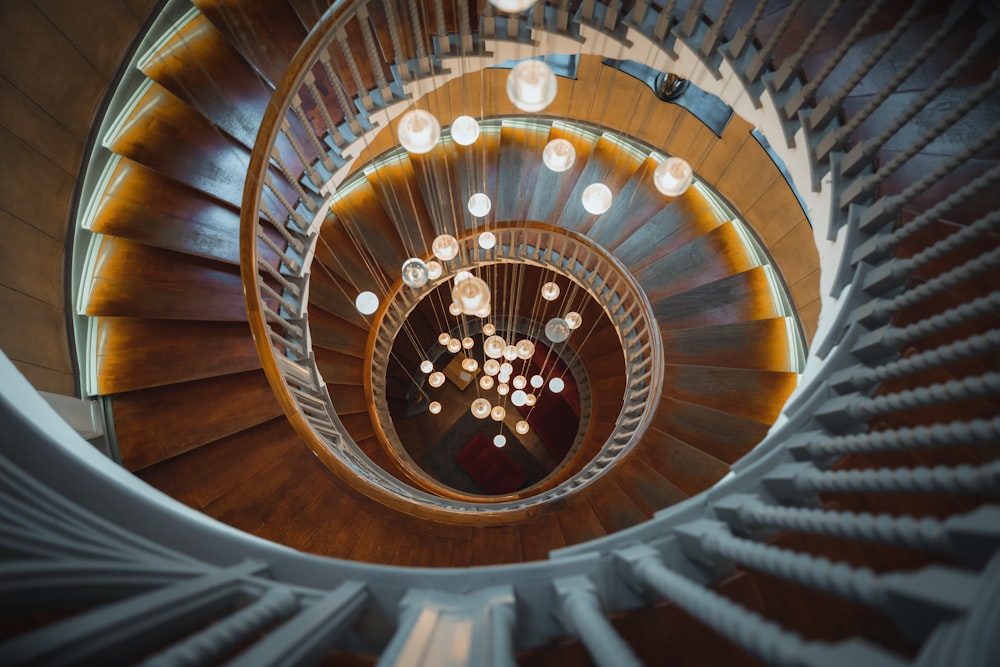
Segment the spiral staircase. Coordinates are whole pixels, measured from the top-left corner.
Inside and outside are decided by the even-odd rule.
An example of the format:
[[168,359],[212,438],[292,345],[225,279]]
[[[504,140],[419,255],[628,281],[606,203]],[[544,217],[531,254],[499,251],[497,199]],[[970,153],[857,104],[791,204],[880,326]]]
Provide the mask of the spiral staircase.
[[[91,453],[62,449],[63,432],[34,433],[32,396],[6,395],[12,438],[39,440],[33,451],[6,451],[3,494],[25,516],[45,517],[41,534],[16,517],[4,528],[3,590],[11,629],[0,653],[9,662],[159,659],[264,663],[425,664],[600,664],[652,663],[819,664],[988,664],[997,617],[996,443],[996,196],[996,10],[988,4],[874,3],[853,16],[850,3],[644,3],[551,2],[514,16],[463,3],[316,6],[310,2],[197,0],[137,56],[138,80],[102,135],[101,178],[82,222],[93,238],[79,308],[91,321],[92,392],[106,397],[122,467],[183,503],[267,543],[177,508]],[[396,281],[403,259],[420,254],[477,188],[492,196],[497,228],[529,222],[599,246],[639,288],[655,321],[640,349],[660,349],[653,387],[632,381],[630,348],[608,319],[572,350],[592,385],[591,425],[579,455],[537,496],[469,499],[418,477],[398,458],[370,398],[380,376],[388,402],[404,402],[417,355],[380,365],[370,349],[380,327],[353,307],[356,292]],[[545,119],[517,117],[502,93],[506,72],[472,63],[485,52],[527,58],[532,28],[579,50],[577,69]],[[590,53],[670,62],[738,111],[720,134]],[[467,107],[495,120],[468,150],[446,140],[424,157],[393,150],[392,120],[413,102],[452,118]],[[650,174],[663,152],[688,158],[704,184],[672,199],[651,188]],[[556,176],[540,165],[541,148],[552,137],[571,138],[579,156],[572,170]],[[592,217],[577,204],[581,188],[600,177],[617,195],[608,213]],[[645,397],[642,426],[615,443],[631,417],[629,391]],[[406,325],[435,337],[433,316],[417,308]],[[941,105],[914,119],[908,107],[923,95]],[[798,360],[800,333],[814,342],[805,369]],[[460,231],[472,233],[476,220],[461,212]],[[11,614],[32,600],[40,615]],[[765,129],[771,153],[745,118]],[[817,255],[803,204],[817,226]],[[827,296],[819,322],[819,273]],[[449,178],[448,197],[430,184]]]

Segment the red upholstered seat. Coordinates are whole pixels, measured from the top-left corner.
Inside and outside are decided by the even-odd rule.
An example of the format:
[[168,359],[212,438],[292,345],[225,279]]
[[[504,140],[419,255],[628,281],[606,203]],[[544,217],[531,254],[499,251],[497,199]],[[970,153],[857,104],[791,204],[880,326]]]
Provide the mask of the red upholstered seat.
[[456,455],[456,462],[481,486],[490,494],[502,494],[511,493],[521,488],[527,479],[527,475],[523,469],[506,454],[502,448],[497,448],[485,434],[478,433]]

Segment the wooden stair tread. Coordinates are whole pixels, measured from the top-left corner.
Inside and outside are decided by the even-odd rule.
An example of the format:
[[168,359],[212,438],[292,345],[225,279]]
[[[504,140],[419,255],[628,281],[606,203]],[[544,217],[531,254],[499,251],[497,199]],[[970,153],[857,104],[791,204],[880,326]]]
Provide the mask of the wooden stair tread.
[[116,436],[124,465],[128,470],[137,470],[270,420],[282,413],[263,371],[248,372],[198,380],[115,395],[112,400]]
[[752,320],[724,325],[700,328],[667,330],[662,332],[664,355],[673,363],[694,365],[784,371],[791,370],[792,360],[789,348],[788,331],[789,322],[785,318],[778,317],[769,319]]
[[593,139],[589,136],[555,126],[550,129],[549,141],[559,138],[567,140],[573,145],[576,152],[576,158],[572,166],[566,171],[558,173],[545,169],[540,170],[528,209],[527,220],[544,221],[553,219],[566,203],[588,161],[594,145]]
[[750,320],[774,318],[782,314],[772,300],[769,279],[764,269],[759,267],[724,278],[660,300],[651,305],[661,330],[684,329],[729,324]]
[[652,176],[658,162],[649,156],[639,167],[619,192],[615,192],[611,208],[597,219],[594,225],[585,233],[596,242],[606,247],[617,247],[622,240],[630,236],[643,226],[669,203],[669,198],[661,194],[652,184]]
[[789,372],[762,370],[732,369],[706,366],[681,365],[668,363],[664,365],[663,395],[759,421],[771,423],[777,418],[788,396],[797,384],[798,374]]
[[641,464],[655,470],[689,496],[694,495],[712,486],[729,472],[729,465],[706,452],[656,428],[650,427],[641,441],[630,455],[636,457]]
[[584,209],[581,198],[585,189],[595,183],[604,183],[611,191],[613,197],[618,194],[643,162],[628,152],[623,151],[617,142],[602,136],[596,143],[577,179],[565,203],[556,219],[558,225],[586,234],[590,229],[603,216],[589,213]]
[[97,343],[97,373],[99,394],[111,394],[246,371],[259,368],[261,364],[246,322],[209,322],[174,320],[145,320],[129,318],[102,317],[98,320]]
[[652,421],[652,426],[662,432],[675,436],[717,459],[732,464],[763,439],[769,428],[769,424],[663,396]]
[[543,150],[549,138],[545,132],[506,125],[501,128],[501,146],[497,176],[497,194],[495,202],[495,216],[498,221],[513,221],[525,219],[543,166],[540,159]]
[[691,188],[682,195],[671,200],[641,228],[613,243],[606,246],[632,273],[690,243],[723,223],[709,202],[695,188]]
[[364,358],[369,332],[353,323],[343,319],[320,308],[310,309],[309,316],[310,328],[314,347],[327,349],[354,356],[360,359]]

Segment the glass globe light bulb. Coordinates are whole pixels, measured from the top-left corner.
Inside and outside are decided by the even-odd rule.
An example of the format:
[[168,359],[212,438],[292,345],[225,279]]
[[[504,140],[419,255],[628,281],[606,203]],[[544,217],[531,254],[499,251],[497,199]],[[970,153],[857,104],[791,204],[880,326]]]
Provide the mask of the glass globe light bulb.
[[502,355],[506,344],[503,338],[493,334],[484,341],[484,353],[492,359],[499,359]]
[[503,382],[498,383],[496,388],[499,395],[504,396],[508,394],[509,390],[509,386]]
[[435,257],[443,261],[447,261],[452,259],[458,254],[460,247],[457,239],[453,236],[447,234],[443,234],[435,238],[432,243],[432,251]]
[[484,193],[479,192],[472,195],[468,202],[468,209],[471,214],[476,217],[485,217],[490,211],[492,207],[492,203],[489,196]]
[[438,343],[443,346],[447,346],[451,339],[451,337],[447,332],[443,332],[438,335]]
[[429,276],[427,265],[420,258],[409,258],[403,263],[401,271],[403,283],[409,287],[414,289],[422,287],[428,282]]
[[512,374],[513,368],[511,364],[506,362],[502,362],[500,366],[500,372],[508,375]]
[[518,13],[532,6],[536,0],[489,0],[496,8],[505,13]]
[[560,393],[564,389],[565,385],[564,381],[559,377],[554,377],[549,380],[549,389],[554,393]]
[[530,377],[529,383],[532,388],[540,388],[544,385],[544,380],[542,376],[537,374]]
[[471,405],[471,412],[476,418],[483,419],[490,415],[491,409],[492,406],[488,400],[484,398],[476,398]]
[[448,310],[451,315],[456,316],[461,315],[461,309],[458,305],[454,303],[449,303]]
[[478,121],[473,117],[466,115],[461,115],[452,122],[450,129],[451,136],[455,143],[464,146],[468,146],[474,143],[480,135],[480,129]]
[[462,339],[462,345],[463,349],[471,349],[474,345],[474,340],[470,337],[466,337]]
[[512,385],[517,389],[524,389],[527,385],[527,379],[522,375],[518,375],[513,378]]
[[484,372],[490,376],[498,375],[500,368],[500,364],[494,359],[490,359],[485,361],[483,366]]
[[456,273],[453,280],[453,284],[456,285],[462,281],[469,278],[473,277],[474,274],[470,272],[465,270],[461,270]]
[[535,346],[533,342],[527,339],[523,339],[515,345],[517,357],[523,360],[530,359],[534,354],[535,350]]
[[445,378],[444,374],[439,371],[435,371],[428,376],[428,382],[431,386],[436,388],[441,386],[444,384]]
[[511,393],[510,397],[511,403],[515,406],[520,407],[526,405],[526,394],[523,390],[519,389]]
[[478,238],[478,243],[479,247],[485,250],[489,250],[496,246],[496,236],[491,232],[482,232]]
[[487,336],[493,336],[496,332],[496,327],[492,323],[488,323],[482,326],[482,330],[483,334]]
[[432,414],[439,414],[442,409],[441,403],[437,401],[432,401],[428,406],[428,411]]
[[517,433],[522,435],[528,433],[529,429],[529,425],[527,421],[522,420],[517,422],[515,429]]
[[560,291],[559,285],[555,282],[551,281],[543,284],[541,288],[541,295],[544,300],[549,301],[555,300],[560,295]]
[[509,383],[511,377],[509,373],[500,372],[497,377],[498,382],[505,384]]
[[467,358],[462,361],[462,368],[466,371],[470,373],[474,373],[478,370],[479,366],[478,362],[472,358]]
[[518,357],[517,352],[517,348],[513,345],[506,345],[503,351],[503,356],[507,361],[512,361]]
[[452,301],[457,304],[463,313],[469,315],[474,315],[484,307],[489,307],[490,301],[490,293],[489,288],[483,280],[474,276],[463,280],[452,288]]
[[397,132],[400,144],[410,153],[421,154],[429,152],[435,145],[440,135],[440,124],[433,114],[424,110],[416,109],[405,113],[400,117]]
[[567,339],[571,331],[564,319],[556,317],[549,320],[545,327],[545,334],[547,339],[554,343],[561,343]]
[[493,377],[490,375],[482,375],[479,381],[480,387],[484,390],[489,390],[493,387],[495,382]]
[[494,421],[502,421],[506,415],[506,411],[504,407],[500,405],[497,405],[492,408],[490,417],[491,416]]
[[425,360],[421,362],[420,367],[421,372],[428,374],[433,372],[433,363],[429,360]]
[[566,313],[563,318],[570,329],[573,330],[577,329],[582,323],[582,317],[577,311],[571,311]]
[[557,92],[557,83],[555,75],[549,66],[541,60],[530,59],[522,61],[515,66],[510,72],[507,79],[507,91],[508,97],[513,105],[520,110],[528,112],[537,112],[542,110],[554,100]]
[[602,214],[608,210],[612,204],[613,196],[609,187],[602,183],[593,183],[585,188],[581,197],[581,202],[585,210],[592,214],[597,215]]
[[453,338],[448,342],[447,347],[448,351],[452,353],[457,353],[461,348],[461,342],[458,338]]
[[490,316],[491,310],[488,305],[483,307],[475,312],[475,316],[484,319]]
[[495,447],[500,448],[504,447],[506,444],[506,437],[502,434],[497,434],[493,439],[493,443]]
[[433,280],[439,279],[443,272],[443,267],[439,262],[432,260],[428,262],[427,261],[426,265],[428,273],[428,279]]
[[542,158],[545,166],[552,171],[557,173],[566,171],[575,163],[576,153],[573,144],[564,139],[554,139],[548,142],[543,150]]
[[690,165],[680,157],[671,157],[659,164],[654,171],[653,178],[655,187],[664,195],[675,197],[684,193],[693,182],[693,172]]
[[530,393],[526,395],[526,405],[530,407],[535,405],[537,399],[534,393]]
[[367,291],[363,291],[356,296],[355,304],[357,309],[361,314],[366,315],[372,314],[378,309],[379,303],[379,299],[373,292]]

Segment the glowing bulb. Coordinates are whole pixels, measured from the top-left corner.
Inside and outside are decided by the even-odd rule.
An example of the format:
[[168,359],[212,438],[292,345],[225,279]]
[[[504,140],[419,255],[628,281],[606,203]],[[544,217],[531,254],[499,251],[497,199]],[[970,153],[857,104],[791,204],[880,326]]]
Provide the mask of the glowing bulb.
[[461,348],[461,342],[458,338],[453,338],[448,342],[447,347],[448,351],[452,353],[457,353]]
[[554,343],[559,343],[565,341],[568,337],[570,333],[570,329],[565,321],[561,318],[553,318],[545,325],[545,334],[548,340]]
[[585,188],[581,197],[581,202],[583,206],[589,213],[597,215],[604,213],[610,208],[613,198],[610,188],[602,183],[593,183]]
[[515,429],[517,433],[522,435],[528,433],[529,429],[529,425],[527,421],[522,420],[517,422]]
[[557,283],[549,281],[543,284],[541,290],[541,297],[547,301],[554,301],[560,294],[560,289]]
[[433,280],[439,279],[443,272],[443,266],[438,262],[433,260],[426,263],[428,274],[428,279]]
[[457,272],[453,280],[453,284],[456,285],[462,281],[469,278],[473,277],[474,273],[473,275],[470,271],[462,270]]
[[490,415],[491,409],[492,406],[488,400],[484,398],[476,398],[471,405],[471,412],[476,418],[483,419]]
[[517,352],[517,348],[513,345],[507,345],[503,351],[503,356],[507,361],[512,361],[518,357]]
[[379,299],[373,292],[367,291],[362,291],[356,298],[355,304],[358,311],[364,315],[369,315],[373,313],[378,309],[379,303]]
[[489,390],[493,387],[495,382],[493,377],[489,375],[482,375],[479,381],[480,387],[484,390]]
[[480,129],[478,121],[473,117],[466,115],[461,115],[454,120],[450,128],[451,136],[455,143],[464,146],[468,146],[474,143],[480,135]]
[[505,13],[518,13],[532,6],[536,0],[489,0],[496,8]]
[[563,318],[567,325],[571,330],[577,329],[582,323],[582,317],[577,311],[571,311],[566,313]]
[[462,339],[462,347],[465,349],[471,349],[474,345],[474,340],[470,337],[466,337]]
[[428,360],[423,360],[420,365],[420,369],[423,373],[428,374],[433,372],[433,366],[432,362]]
[[496,327],[491,323],[486,323],[482,328],[483,335],[490,336],[494,335],[496,331]]
[[442,411],[442,406],[440,402],[434,401],[428,405],[428,411],[432,414],[438,414]]
[[444,384],[445,378],[444,374],[439,371],[435,371],[428,376],[428,382],[431,386],[436,388],[441,386]]
[[528,112],[537,112],[542,110],[554,100],[557,90],[557,83],[555,75],[549,66],[541,60],[530,59],[522,61],[515,66],[510,72],[507,79],[507,94],[512,104],[520,110]]
[[692,183],[693,177],[693,172],[690,165],[682,158],[672,157],[660,163],[655,169],[653,176],[655,187],[664,195],[675,197],[684,193]]
[[547,143],[543,151],[542,157],[544,165],[554,172],[563,172],[569,169],[575,162],[576,154],[574,146],[568,141],[564,139],[555,139]]
[[498,395],[504,396],[508,394],[509,390],[509,386],[504,382],[500,382],[496,387]]
[[466,371],[470,373],[474,373],[478,370],[479,366],[478,362],[472,358],[467,358],[462,361],[462,368]]
[[502,362],[500,366],[500,372],[508,375],[512,374],[513,368],[511,364],[506,362]]
[[473,216],[480,217],[485,217],[490,211],[492,207],[492,203],[488,195],[480,192],[472,195],[468,202],[468,209]]
[[493,439],[493,443],[495,447],[500,448],[504,447],[506,444],[506,437],[502,434],[497,434]]
[[498,382],[505,384],[509,383],[511,377],[509,373],[500,372],[497,377]]
[[530,359],[534,354],[535,350],[535,346],[533,342],[527,339],[523,339],[517,343],[515,347],[516,349],[517,357],[524,360]]
[[506,414],[505,407],[497,405],[492,408],[490,417],[491,416],[494,421],[501,421],[505,418]]
[[489,250],[496,246],[496,236],[491,232],[482,232],[478,238],[478,243],[479,247],[485,250]]
[[554,377],[549,380],[549,389],[554,393],[560,393],[564,389],[565,385],[564,381],[559,377]]
[[400,119],[397,131],[400,144],[410,153],[421,154],[429,152],[435,145],[440,135],[440,124],[433,114],[423,110],[416,109],[403,114]]
[[485,305],[474,313],[478,318],[484,319],[490,316],[491,312],[489,305]]
[[535,394],[531,393],[530,393],[526,395],[526,405],[530,407],[535,405],[537,399],[536,398]]
[[448,333],[442,332],[438,337],[438,343],[443,346],[447,346],[451,339],[451,337]]
[[530,378],[529,383],[531,387],[536,389],[542,387],[544,383],[543,376],[535,374]]
[[484,341],[484,353],[492,359],[498,359],[502,356],[506,343],[500,336],[492,335]]
[[512,383],[515,388],[520,389],[524,389],[527,385],[527,379],[523,375],[519,375],[514,377]]
[[420,258],[409,258],[403,263],[401,271],[403,283],[411,288],[418,288],[422,287],[427,283],[429,276],[426,264]]
[[493,376],[498,374],[500,370],[500,364],[494,359],[490,359],[485,361],[483,366],[484,370],[489,376]]
[[461,315],[461,308],[457,304],[453,303],[449,303],[448,310],[451,315],[456,316]]
[[490,289],[482,279],[473,276],[463,280],[452,288],[452,301],[457,304],[462,312],[468,315],[474,315],[484,307],[489,307],[490,301]]
[[510,394],[511,398],[510,399],[512,404],[518,407],[524,406],[526,403],[526,394],[523,390],[519,389]]
[[458,254],[460,247],[458,241],[452,235],[444,234],[435,238],[432,243],[432,251],[435,257],[443,261],[447,261],[452,259]]

